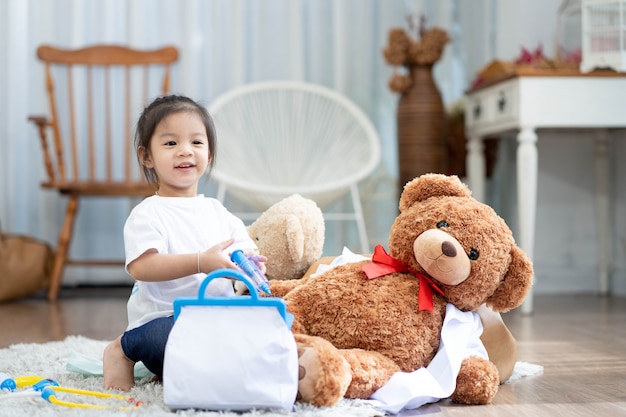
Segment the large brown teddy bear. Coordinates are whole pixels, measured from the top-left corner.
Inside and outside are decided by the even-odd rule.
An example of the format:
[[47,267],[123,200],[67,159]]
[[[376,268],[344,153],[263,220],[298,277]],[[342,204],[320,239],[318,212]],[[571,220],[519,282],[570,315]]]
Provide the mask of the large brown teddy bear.
[[[498,312],[507,311],[520,305],[531,287],[533,272],[531,262],[516,244],[509,228],[494,210],[472,198],[469,189],[455,176],[427,174],[413,180],[406,185],[400,199],[400,213],[390,230],[388,259],[377,262],[366,261],[338,266],[314,277],[284,281],[271,281],[272,294],[283,297],[295,318],[292,329],[298,342],[301,355],[299,363],[306,376],[299,384],[299,399],[320,406],[332,406],[343,397],[367,399],[387,382],[396,371],[410,372],[428,365],[438,351],[447,302],[464,311],[475,311],[484,304]],[[468,404],[486,404],[492,400],[499,386],[498,370],[492,362],[477,356],[463,358],[452,399],[457,402]],[[369,280],[366,272],[391,265],[398,271]],[[375,258],[385,258],[384,248],[375,250]]]

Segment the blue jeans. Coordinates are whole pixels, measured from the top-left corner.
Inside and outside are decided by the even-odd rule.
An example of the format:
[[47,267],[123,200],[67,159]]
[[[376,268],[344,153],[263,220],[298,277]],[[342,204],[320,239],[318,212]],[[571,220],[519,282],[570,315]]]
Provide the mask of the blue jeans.
[[121,346],[126,356],[131,360],[135,362],[141,361],[147,369],[160,378],[163,372],[163,366],[166,343],[170,332],[174,324],[174,316],[155,319],[137,328],[125,332],[121,338]]

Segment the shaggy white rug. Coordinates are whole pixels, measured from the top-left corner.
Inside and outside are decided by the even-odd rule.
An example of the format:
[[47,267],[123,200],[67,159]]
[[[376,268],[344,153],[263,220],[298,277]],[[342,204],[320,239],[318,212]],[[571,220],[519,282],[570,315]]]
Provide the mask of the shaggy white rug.
[[[127,416],[140,417],[179,416],[198,417],[202,416],[239,417],[363,417],[382,416],[386,413],[358,401],[342,400],[337,406],[326,408],[318,408],[303,404],[297,404],[292,412],[255,410],[248,413],[212,412],[190,410],[173,413],[163,404],[161,384],[150,383],[148,375],[144,380],[140,380],[129,395],[143,404],[127,412],[116,408],[125,404],[121,400],[107,399],[75,395],[59,394],[59,398],[69,401],[110,406],[112,408],[103,410],[91,409],[69,408],[49,403],[37,395],[27,396],[22,389],[15,392],[21,394],[0,392],[0,417],[34,416],[41,417],[62,415],[79,417],[88,416]],[[15,376],[35,375],[55,380],[60,386],[102,392],[103,381],[101,376],[91,376],[67,370],[68,359],[76,354],[91,358],[100,359],[104,348],[108,342],[89,339],[81,336],[70,336],[62,341],[39,344],[17,344],[0,350],[0,372]],[[543,367],[518,361],[513,375],[508,382],[530,375],[542,373]]]

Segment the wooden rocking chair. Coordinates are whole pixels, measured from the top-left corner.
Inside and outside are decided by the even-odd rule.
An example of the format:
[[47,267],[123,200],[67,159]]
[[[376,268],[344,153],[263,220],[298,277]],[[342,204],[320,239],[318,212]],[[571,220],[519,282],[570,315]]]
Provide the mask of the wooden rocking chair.
[[37,56],[45,64],[45,84],[49,101],[50,116],[30,116],[29,120],[37,126],[42,148],[47,179],[42,183],[42,187],[55,190],[68,198],[64,221],[60,231],[48,291],[48,300],[57,300],[65,266],[69,264],[100,266],[122,265],[123,261],[85,260],[70,260],[69,251],[80,199],[84,197],[144,197],[154,193],[154,188],[146,181],[137,165],[133,142],[133,128],[137,117],[150,100],[169,91],[172,64],[178,60],[178,49],[171,47],[149,50],[138,50],[116,45],[97,45],[79,49],[61,49],[49,46],[39,46]]

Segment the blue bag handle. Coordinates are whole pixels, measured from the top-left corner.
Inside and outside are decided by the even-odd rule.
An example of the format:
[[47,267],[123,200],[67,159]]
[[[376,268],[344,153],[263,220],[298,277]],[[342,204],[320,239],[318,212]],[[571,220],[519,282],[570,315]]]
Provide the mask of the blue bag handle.
[[[258,307],[275,307],[287,325],[290,330],[294,319],[292,314],[288,312],[284,300],[277,297],[259,297],[258,292],[253,282],[248,277],[238,270],[226,268],[222,268],[213,271],[207,275],[201,284],[198,291],[198,297],[179,297],[175,299],[173,303],[174,313],[174,319],[177,320],[183,306],[235,306]],[[242,281],[248,288],[250,296],[221,297],[205,297],[207,285],[215,278],[233,278]]]

